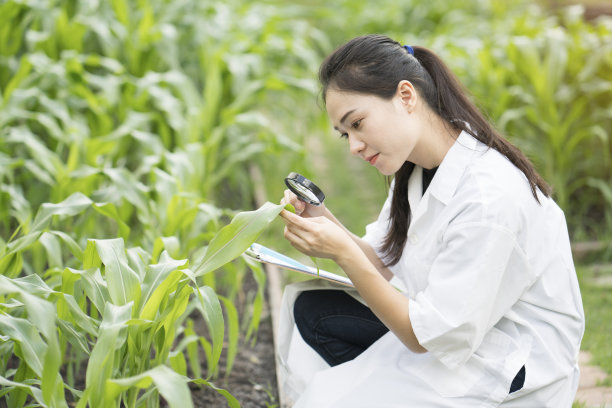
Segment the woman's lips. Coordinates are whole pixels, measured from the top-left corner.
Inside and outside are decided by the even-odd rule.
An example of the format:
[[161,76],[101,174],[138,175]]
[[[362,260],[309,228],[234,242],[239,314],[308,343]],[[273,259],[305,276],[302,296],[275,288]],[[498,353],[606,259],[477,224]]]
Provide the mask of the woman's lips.
[[379,154],[376,154],[367,159],[370,164],[373,165],[374,165],[377,159]]

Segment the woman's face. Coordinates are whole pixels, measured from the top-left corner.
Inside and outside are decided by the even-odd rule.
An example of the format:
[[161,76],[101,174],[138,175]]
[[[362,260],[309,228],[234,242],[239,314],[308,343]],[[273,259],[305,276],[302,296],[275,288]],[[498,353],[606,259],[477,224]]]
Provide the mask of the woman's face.
[[392,175],[401,168],[405,161],[409,160],[414,162],[414,151],[419,139],[418,122],[415,117],[416,93],[411,83],[405,93],[398,85],[398,91],[394,97],[388,100],[372,95],[360,93],[343,91],[333,88],[328,89],[326,95],[326,108],[331,121],[337,131],[348,140],[350,152],[373,165],[384,175]]

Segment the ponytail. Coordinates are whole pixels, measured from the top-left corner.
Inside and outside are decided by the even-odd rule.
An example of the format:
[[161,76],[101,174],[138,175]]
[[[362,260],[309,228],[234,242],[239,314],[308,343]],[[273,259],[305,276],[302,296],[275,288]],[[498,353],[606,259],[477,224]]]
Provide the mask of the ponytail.
[[[367,35],[355,38],[339,48],[326,58],[322,64],[319,73],[319,78],[322,85],[322,96],[324,102],[327,90],[331,87],[341,90],[375,95],[385,99],[391,99],[395,94],[399,82],[403,80],[410,81],[432,110],[441,117],[450,129],[467,132],[486,145],[498,151],[507,158],[524,173],[529,182],[533,196],[539,202],[537,193],[538,189],[546,196],[550,195],[551,189],[536,171],[532,164],[522,152],[498,133],[470,99],[466,90],[442,60],[435,54],[426,48],[417,46],[407,47],[383,35]],[[414,163],[407,162],[395,173],[395,183],[391,208],[391,225],[381,247],[387,265],[395,265],[399,260],[403,252],[411,217],[407,191],[409,178],[414,168]]]

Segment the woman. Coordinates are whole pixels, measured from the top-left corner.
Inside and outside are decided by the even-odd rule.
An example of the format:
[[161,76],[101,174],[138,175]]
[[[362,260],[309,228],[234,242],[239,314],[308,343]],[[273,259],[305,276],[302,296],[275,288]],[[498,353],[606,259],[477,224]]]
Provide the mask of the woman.
[[[310,256],[331,258],[343,269],[354,284],[359,296],[348,296],[343,291],[327,289],[296,292],[293,316],[302,339],[327,362],[327,368],[314,373],[294,406],[299,407],[570,407],[578,385],[577,355],[584,328],[584,316],[563,213],[550,197],[550,190],[526,157],[487,122],[440,59],[426,48],[404,46],[382,35],[369,35],[353,39],[333,52],[323,63],[320,70],[323,100],[334,128],[348,141],[350,153],[362,158],[386,176],[395,176],[378,220],[367,226],[363,239],[347,231],[325,206],[314,207],[299,201],[287,190],[282,202],[294,204],[297,214],[284,211],[285,236],[295,248]],[[406,291],[399,291],[388,281],[393,277],[403,283]]]

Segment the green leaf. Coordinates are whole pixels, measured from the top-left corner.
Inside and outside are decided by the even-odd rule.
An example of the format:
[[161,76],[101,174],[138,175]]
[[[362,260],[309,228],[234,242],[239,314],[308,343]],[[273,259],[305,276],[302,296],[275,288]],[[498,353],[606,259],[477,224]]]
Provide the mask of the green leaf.
[[231,372],[238,349],[238,341],[240,336],[239,329],[239,322],[237,309],[231,301],[225,297],[219,296],[219,298],[222,302],[225,308],[228,324],[228,335],[227,356],[225,376],[229,376]]
[[11,95],[15,89],[19,87],[20,83],[30,74],[32,68],[32,64],[29,60],[27,55],[24,55],[21,59],[18,71],[14,75],[6,86],[4,93],[4,102],[7,103]]
[[11,255],[12,254],[21,252],[30,247],[33,243],[37,242],[42,234],[42,232],[32,232],[25,235],[14,241],[8,243],[6,247],[8,251],[5,256]]
[[182,349],[185,348],[193,376],[197,378],[201,377],[201,368],[199,355],[198,342],[199,337],[197,335],[194,329],[194,324],[192,319],[188,318],[184,327],[184,337],[180,344],[173,352],[182,352]]
[[61,250],[58,238],[55,235],[45,232],[39,237],[39,242],[42,244],[46,251],[48,266],[51,268],[60,268],[63,264],[61,254]]
[[43,394],[43,398],[49,405],[67,407],[64,398],[64,386],[63,381],[60,375],[60,369],[62,362],[62,358],[57,333],[56,318],[56,310],[54,305],[47,301],[23,292],[20,295],[25,305],[28,312],[28,317],[43,334],[47,342],[46,349],[43,355],[43,369],[41,379],[41,389]]
[[14,387],[26,389],[31,396],[42,406],[46,406],[41,390],[33,386],[27,384],[11,381],[0,375],[0,384],[4,387]]
[[95,240],[88,240],[87,243],[86,248],[83,255],[83,269],[99,268],[102,263],[100,258],[96,249],[96,244]]
[[147,388],[154,384],[171,408],[193,408],[193,403],[188,385],[189,379],[177,373],[170,368],[164,365],[160,365],[138,375],[125,378],[108,380],[107,389],[108,397],[113,400],[123,391],[133,387],[142,388]]
[[170,364],[172,369],[179,374],[185,376],[187,375],[187,362],[183,353],[177,353],[175,354],[170,356],[169,359]]
[[32,323],[25,319],[21,318],[16,318],[9,315],[0,315],[0,332],[17,342],[20,346],[24,361],[34,372],[39,378],[42,377],[43,367],[43,360],[46,350],[46,345],[40,336],[37,329]]
[[[103,313],[106,302],[110,302],[111,298],[107,286],[106,282],[103,278],[98,268],[93,268],[83,271],[76,270],[71,268],[66,268],[65,273],[67,272],[81,276],[80,284],[81,284],[85,293],[95,306],[99,313]],[[95,247],[95,244],[91,244]]]
[[285,209],[295,214],[296,212],[295,207],[291,204],[289,203],[285,205],[284,209]]
[[154,260],[157,260],[159,256],[164,249],[170,254],[177,254],[180,249],[180,243],[178,239],[174,236],[170,236],[168,237],[159,237],[155,240],[154,245],[152,256]]
[[12,278],[18,276],[22,272],[23,266],[23,258],[21,253],[9,253],[1,258],[0,259],[0,274]]
[[230,408],[240,408],[240,403],[231,393],[224,389],[217,387],[212,383],[208,381],[201,379],[192,380],[194,383],[204,385],[210,387],[225,397]]
[[157,361],[161,363],[166,361],[169,352],[174,344],[176,329],[182,315],[184,314],[190,299],[191,294],[193,294],[193,288],[184,282],[179,282],[178,286],[173,295],[169,304],[165,309],[161,311],[163,316],[160,320],[162,321],[163,325],[164,337],[163,342],[158,353]]
[[97,335],[97,330],[95,322],[93,318],[85,313],[81,309],[72,295],[65,293],[60,293],[59,296],[61,296],[61,300],[58,300],[58,306],[62,301],[66,305],[71,314],[72,319],[72,323],[82,331],[89,334],[94,337],[98,336]]
[[235,216],[230,224],[222,228],[215,236],[210,243],[202,261],[195,269],[194,275],[199,276],[213,271],[238,257],[258,238],[261,233],[280,212],[284,207],[284,205],[267,202],[255,211],[243,212],[239,213]]
[[98,240],[94,240],[98,254],[102,262],[105,266],[105,275],[110,295],[114,303],[118,305],[123,305],[131,301],[135,303],[139,301],[141,294],[140,280],[136,272],[129,267],[124,245],[123,239],[117,238],[118,239]]
[[117,18],[117,20],[127,28],[129,28],[130,22],[128,3],[124,1],[120,0],[111,0],[111,4]]
[[316,258],[311,256],[312,257],[310,257],[313,262],[314,263],[317,270],[317,276],[319,276],[320,272],[320,270],[317,259]]
[[[0,316],[0,332],[6,333],[19,343],[27,362],[41,379],[41,389],[43,398],[49,405],[60,406],[66,406],[63,396],[63,382],[59,373],[62,360],[57,334],[55,305],[48,301],[38,297],[21,288],[18,281],[13,283],[7,278],[0,275],[0,293],[10,293],[21,299],[27,312],[28,320],[12,318],[11,316]],[[48,290],[45,284],[39,278],[38,282],[44,293]],[[38,329],[43,334],[46,344],[39,338]],[[33,284],[35,285],[36,281],[29,282],[24,279],[26,285]]]
[[224,322],[223,315],[218,296],[212,288],[206,286],[194,289],[200,301],[197,306],[205,320],[212,340],[212,349],[211,358],[209,361],[209,373],[216,373],[218,362],[220,358],[223,346],[224,332]]
[[93,206],[94,210],[116,221],[119,231],[119,235],[126,241],[129,237],[130,233],[130,229],[128,225],[123,221],[118,212],[114,204],[110,203],[95,203]]
[[130,319],[133,303],[117,306],[110,303],[106,303],[103,315],[103,320],[100,326],[100,331],[96,343],[93,348],[89,359],[86,374],[86,387],[85,391],[89,396],[89,405],[103,407],[112,402],[107,399],[106,392],[106,381],[110,379],[116,367],[115,361],[119,335],[121,330],[127,330],[127,323]]
[[52,230],[48,232],[57,236],[68,246],[70,251],[74,257],[81,261],[83,260],[83,252],[81,248],[73,238],[69,235],[61,231]]
[[34,220],[31,228],[31,232],[40,231],[46,228],[53,215],[73,216],[81,212],[93,203],[88,197],[80,193],[74,193],[63,201],[55,204],[47,203],[43,204],[37,214]]
[[58,322],[59,329],[61,334],[67,339],[71,346],[81,351],[85,355],[89,355],[90,351],[87,337],[82,331],[78,330],[69,322],[60,319]]
[[104,170],[104,174],[106,174],[112,182],[117,194],[132,204],[141,211],[141,216],[148,220],[150,209],[150,203],[147,194],[149,188],[139,181],[134,174],[133,174],[125,168],[109,168]]
[[170,271],[166,273],[162,272],[154,277],[156,281],[148,284],[144,289],[146,302],[144,305],[140,314],[140,318],[146,320],[154,320],[155,316],[159,309],[161,303],[168,295],[177,289],[177,285],[181,277],[183,276],[181,272],[175,269],[174,272]]
[[250,259],[246,259],[248,265],[253,274],[253,276],[258,285],[257,292],[253,301],[252,310],[246,336],[247,340],[252,338],[253,343],[256,339],[255,336],[259,327],[260,322],[263,309],[264,297],[264,291],[266,279],[266,275],[263,269],[262,264]]

